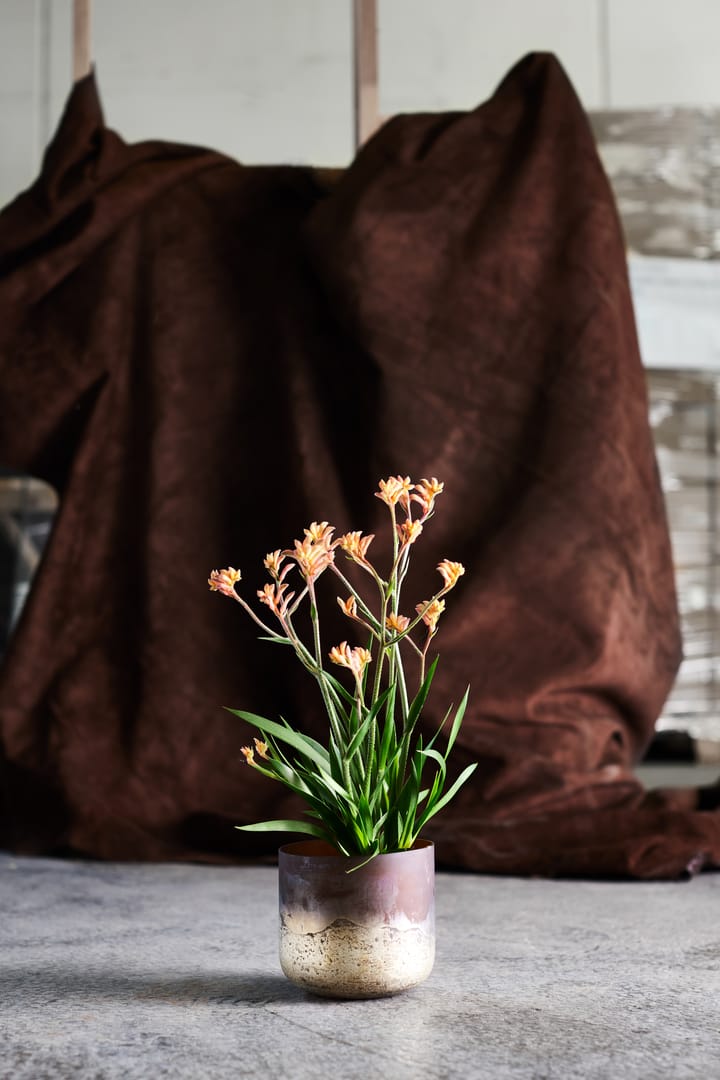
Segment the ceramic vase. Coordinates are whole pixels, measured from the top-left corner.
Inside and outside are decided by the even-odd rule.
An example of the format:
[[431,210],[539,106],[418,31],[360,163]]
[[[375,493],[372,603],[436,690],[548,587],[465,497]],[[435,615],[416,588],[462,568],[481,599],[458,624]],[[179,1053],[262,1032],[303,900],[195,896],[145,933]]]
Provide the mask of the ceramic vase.
[[280,961],[283,972],[294,984],[320,996],[342,998],[371,998],[394,994],[420,984],[432,971],[435,949],[434,908],[434,848],[432,842],[419,840],[411,850],[374,856],[368,863],[366,856],[345,857],[323,842],[310,840],[287,844],[279,849]]

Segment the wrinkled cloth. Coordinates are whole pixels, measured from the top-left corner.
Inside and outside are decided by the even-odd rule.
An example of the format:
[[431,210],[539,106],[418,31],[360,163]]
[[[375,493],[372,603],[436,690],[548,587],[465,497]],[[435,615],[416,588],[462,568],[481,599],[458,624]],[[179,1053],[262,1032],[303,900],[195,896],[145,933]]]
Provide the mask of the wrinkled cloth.
[[[387,510],[373,495],[382,476],[439,477],[446,487],[415,551],[405,593],[412,605],[439,587],[435,564],[445,556],[467,565],[433,640],[441,659],[423,722],[429,733],[470,684],[470,705],[450,762],[453,777],[471,760],[480,763],[472,779],[427,828],[440,865],[492,873],[674,878],[720,862],[720,816],[672,793],[647,795],[633,775],[679,667],[681,647],[671,554],[617,212],[582,107],[556,58],[536,53],[515,66],[488,101],[470,112],[397,116],[385,124],[332,186],[309,167],[246,167],[214,151],[157,141],[128,145],[104,124],[94,74],[75,84],[37,182],[0,214],[0,462],[53,483],[62,499],[55,527],[0,675],[0,845],[17,852],[77,853],[98,858],[232,860],[270,856],[287,837],[238,832],[234,825],[301,813],[297,799],[244,764],[238,750],[254,733],[222,706],[281,716],[323,740],[327,724],[316,685],[287,650],[265,643],[239,606],[207,590],[207,575],[214,567],[240,566],[248,599],[267,581],[261,560],[316,520],[376,534],[376,549],[389,540]],[[327,646],[350,636],[330,590]]]

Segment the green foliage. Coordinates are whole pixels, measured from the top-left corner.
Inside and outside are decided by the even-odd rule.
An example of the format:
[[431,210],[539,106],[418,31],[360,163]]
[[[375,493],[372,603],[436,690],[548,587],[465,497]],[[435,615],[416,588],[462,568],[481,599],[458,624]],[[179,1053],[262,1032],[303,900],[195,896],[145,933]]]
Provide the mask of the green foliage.
[[[411,848],[427,822],[446,805],[472,773],[476,764],[468,766],[444,795],[447,762],[467,704],[467,690],[456,711],[444,753],[422,745],[422,736],[413,743],[412,736],[436,669],[435,660],[405,717],[394,717],[395,694],[389,686],[374,705],[359,717],[355,709],[340,715],[344,741],[326,750],[308,736],[244,710],[229,710],[264,734],[268,747],[266,759],[254,755],[253,765],[267,777],[278,780],[305,800],[309,820],[273,820],[237,827],[247,831],[288,831],[324,839],[345,854],[377,854]],[[374,755],[367,752],[372,744],[379,748]],[[282,744],[295,752],[288,758]],[[424,785],[425,773],[432,771]],[[337,772],[333,776],[332,758]]]
[[[237,827],[249,831],[288,831],[324,839],[346,855],[373,855],[411,848],[428,821],[453,798],[477,766],[469,764],[446,791],[447,762],[461,726],[468,700],[467,689],[452,718],[442,753],[435,744],[450,719],[451,709],[426,745],[417,730],[439,661],[436,656],[425,673],[428,650],[445,606],[444,598],[465,571],[461,564],[444,559],[437,565],[444,584],[430,598],[415,605],[415,617],[400,614],[400,596],[413,545],[433,512],[435,499],[444,486],[434,479],[413,484],[407,476],[381,481],[377,496],[388,506],[392,521],[393,550],[389,573],[385,579],[366,556],[373,537],[354,532],[333,540],[334,528],[326,522],[312,524],[290,550],[271,552],[264,561],[272,580],[257,595],[280,623],[279,633],[266,624],[235,589],[241,573],[233,568],[212,572],[209,586],[239,602],[263,632],[263,639],[292,647],[301,663],[316,679],[328,717],[327,746],[292,727],[286,720],[274,721],[244,710],[229,709],[263,735],[241,749],[249,765],[301,797],[306,805],[305,820],[273,820]],[[329,651],[330,661],[352,673],[354,685],[351,691],[325,669],[314,582],[328,568],[339,580],[347,599],[337,598],[345,615],[365,631],[368,648],[352,647],[345,641]],[[371,579],[378,601],[375,609],[339,568],[335,557],[338,548]],[[295,628],[294,615],[307,599],[313,642],[306,645]],[[419,673],[415,695],[410,698],[405,665],[407,653],[414,654]],[[298,570],[304,584],[299,594],[289,591],[288,573]],[[425,629],[421,646],[413,639],[413,631]],[[405,513],[404,521],[397,521],[398,508]],[[421,515],[412,517],[417,504]]]

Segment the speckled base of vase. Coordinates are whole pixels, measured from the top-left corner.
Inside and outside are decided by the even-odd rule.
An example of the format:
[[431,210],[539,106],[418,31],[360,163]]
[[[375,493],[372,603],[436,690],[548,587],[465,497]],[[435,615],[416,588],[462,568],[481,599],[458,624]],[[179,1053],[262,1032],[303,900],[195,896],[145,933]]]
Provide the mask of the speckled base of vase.
[[433,968],[435,949],[434,912],[434,847],[429,841],[418,841],[412,850],[377,856],[363,866],[364,857],[344,857],[320,841],[304,841],[283,846],[279,851],[280,961],[284,974],[296,985],[321,996],[341,998],[373,998],[395,994],[424,982]]

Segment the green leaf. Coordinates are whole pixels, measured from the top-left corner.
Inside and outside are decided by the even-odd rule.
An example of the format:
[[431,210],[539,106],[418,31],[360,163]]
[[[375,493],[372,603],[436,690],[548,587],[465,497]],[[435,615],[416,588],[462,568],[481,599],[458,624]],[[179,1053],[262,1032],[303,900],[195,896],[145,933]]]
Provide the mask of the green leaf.
[[344,798],[348,798],[349,794],[345,788],[332,777],[328,751],[312,738],[296,731],[285,721],[283,725],[251,713],[241,710],[227,709],[232,713],[252,724],[265,733],[280,741],[284,741],[310,760],[318,767],[324,784],[336,794]]
[[332,734],[329,739],[329,754],[331,773],[333,777],[341,786],[344,782],[342,764],[342,760],[338,746]]
[[394,754],[397,747],[395,720],[395,705],[396,685],[391,683],[386,701],[385,721],[377,759],[377,769],[378,775],[383,774],[389,755]]
[[401,849],[409,843],[413,834],[422,778],[422,750],[413,756],[411,776],[404,786],[398,805],[398,814],[404,819],[399,839]]
[[336,807],[336,800],[334,795],[328,791],[325,779],[307,771],[298,771],[280,762],[275,762],[277,773],[272,773],[268,770],[262,769],[263,773],[280,782],[287,788],[300,796],[310,807],[317,808],[321,817],[325,817]]
[[344,699],[346,703],[352,706],[355,700],[353,694],[334,676],[330,673],[322,669],[322,674],[324,679],[332,688],[338,697]]
[[439,657],[436,657],[433,661],[423,682],[410,706],[406,723],[405,729],[414,727],[418,719],[429,693],[438,663]]
[[408,711],[408,715],[403,726],[403,733],[400,741],[401,751],[399,761],[398,778],[402,781],[409,752],[411,736],[420,716],[430,690],[431,685],[438,663],[438,656],[432,663],[430,668]]
[[300,791],[304,794],[308,789],[295,769],[284,761],[270,756],[267,760],[263,759],[262,766],[255,760],[253,767],[260,770],[266,775],[270,775],[285,785],[294,789]]
[[359,727],[345,750],[345,757],[346,761],[350,762],[357,752],[364,740],[374,719],[374,715],[371,711],[366,717]]
[[290,745],[301,754],[311,759],[323,769],[329,766],[328,752],[318,743],[310,737],[296,731],[286,722],[280,724],[250,712],[228,708],[228,711],[261,730]]
[[444,795],[435,802],[427,806],[418,824],[418,832],[422,829],[428,820],[432,817],[451,800],[477,767],[477,761],[466,767],[451,787]]
[[425,757],[431,758],[435,760],[444,774],[446,767],[446,760],[440,752],[429,747],[427,747],[418,749],[417,753]]
[[439,771],[435,774],[431,788],[423,791],[419,794],[418,803],[428,799],[428,805],[432,806],[442,790],[443,785],[445,781],[445,773]]
[[346,760],[351,760],[358,750],[365,738],[371,726],[376,720],[378,714],[389,697],[391,688],[389,686],[378,698],[357,730],[347,747],[345,751]]
[[374,843],[379,841],[379,835],[384,825],[388,815],[386,811],[375,821],[371,836],[371,841]]
[[427,744],[428,749],[433,747],[446,724],[450,715],[451,709],[450,707],[446,712],[441,722]]
[[326,830],[309,822],[287,819],[277,819],[246,825],[238,825],[234,827],[239,830],[253,832],[294,832],[314,836],[332,843],[332,839],[328,834]]
[[454,744],[460,729],[468,701],[469,691],[469,685],[465,692],[456,712],[451,730],[448,738],[445,756],[446,761]]
[[[304,733],[299,733],[305,741],[307,743],[314,747],[317,752],[325,759],[327,756],[327,751],[324,745],[310,736]],[[281,715],[280,720],[284,728],[289,731],[294,732],[295,730],[286,718]]]
[[370,863],[381,852],[378,850],[373,850],[364,861],[354,866],[349,868],[345,873],[349,874],[364,867]]

